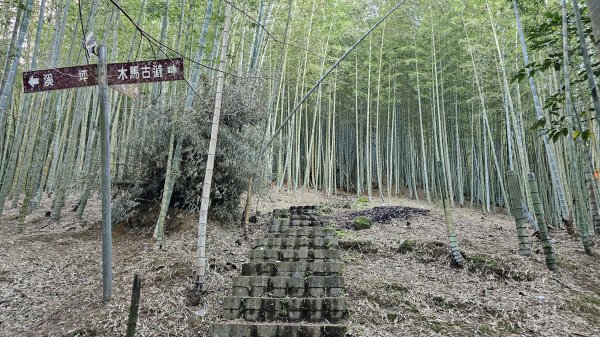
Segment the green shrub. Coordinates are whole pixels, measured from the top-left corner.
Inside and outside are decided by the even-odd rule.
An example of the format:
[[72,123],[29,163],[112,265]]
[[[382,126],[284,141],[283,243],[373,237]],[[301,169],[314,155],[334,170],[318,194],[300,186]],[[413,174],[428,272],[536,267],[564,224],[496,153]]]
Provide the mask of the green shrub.
[[[162,109],[152,106],[139,112],[141,120],[147,119],[149,121],[139,133],[139,137],[133,137],[131,146],[135,151],[128,160],[136,164],[134,168],[126,170],[122,179],[121,191],[114,201],[113,222],[130,213],[140,204],[134,200],[143,200],[160,204],[165,180],[171,133],[173,129],[177,130],[176,140],[180,142],[181,158],[175,174],[176,178],[169,207],[198,211],[201,201],[212,116],[214,109],[214,88],[204,83],[205,87],[197,89],[201,96],[196,98],[193,109],[183,112],[185,95],[179,96],[173,103]],[[247,191],[249,177],[257,172],[256,162],[264,129],[264,101],[252,94],[259,89],[255,81],[239,80],[228,86],[224,92],[217,150],[213,172],[209,214],[211,219],[231,220],[240,216],[240,197]],[[260,190],[263,185],[255,184],[255,191]]]
[[372,220],[367,217],[363,216],[358,216],[360,217],[355,218],[353,224],[354,229],[357,230],[362,230],[371,228],[372,224]]

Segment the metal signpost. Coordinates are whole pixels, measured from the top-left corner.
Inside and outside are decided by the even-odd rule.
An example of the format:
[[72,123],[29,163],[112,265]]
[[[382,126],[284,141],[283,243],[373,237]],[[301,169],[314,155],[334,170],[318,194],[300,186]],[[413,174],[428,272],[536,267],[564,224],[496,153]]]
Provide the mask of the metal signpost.
[[101,110],[100,118],[102,197],[102,233],[103,287],[103,302],[109,302],[112,291],[112,245],[110,159],[110,101],[108,97],[108,85],[113,86],[142,83],[184,80],[184,70],[182,58],[156,60],[124,63],[106,64],[106,50],[104,46],[99,46],[96,51],[99,59],[98,65],[86,65],[71,67],[23,72],[23,83],[24,93],[31,93],[54,90],[84,87],[98,85]]

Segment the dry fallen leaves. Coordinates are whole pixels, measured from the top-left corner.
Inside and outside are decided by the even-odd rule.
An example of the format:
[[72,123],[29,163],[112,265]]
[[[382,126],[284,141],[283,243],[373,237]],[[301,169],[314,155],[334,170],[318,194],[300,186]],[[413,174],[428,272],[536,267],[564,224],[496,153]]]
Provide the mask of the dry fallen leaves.
[[[378,249],[367,254],[353,249],[343,251],[350,315],[350,336],[381,337],[403,336],[524,335],[540,336],[555,335],[599,336],[599,295],[600,291],[599,258],[582,255],[580,243],[559,232],[551,233],[559,242],[554,246],[560,261],[560,274],[553,274],[546,269],[541,253],[525,259],[517,256],[514,224],[508,216],[497,214],[482,215],[478,210],[456,209],[455,217],[460,245],[469,262],[463,270],[452,268],[448,256],[444,252],[446,239],[442,213],[431,204],[407,199],[386,199],[386,205],[429,209],[430,214],[413,214],[404,219],[393,219],[387,223],[375,223],[371,229],[360,231],[344,230],[339,233],[347,239],[369,241]],[[114,229],[114,297],[108,305],[101,304],[101,277],[99,211],[98,200],[92,200],[83,221],[76,220],[71,212],[65,211],[63,220],[55,224],[44,216],[50,201],[44,199],[44,207],[28,217],[24,234],[14,234],[17,209],[6,209],[0,221],[0,336],[123,336],[127,318],[133,272],[140,272],[144,277],[137,336],[200,336],[205,334],[210,324],[218,319],[222,298],[228,294],[232,277],[238,275],[253,241],[264,235],[265,224],[252,224],[250,242],[240,241],[241,231],[237,226],[211,223],[208,228],[208,253],[210,264],[207,293],[198,307],[188,306],[187,295],[193,278],[196,215],[174,211],[167,226],[166,251],[152,249],[152,209],[144,217],[146,226],[131,228],[121,224]],[[263,212],[298,204],[315,204],[334,205],[341,202],[357,205],[351,196],[326,197],[323,193],[300,191],[272,191],[258,202],[258,209]],[[411,250],[401,253],[397,249],[406,239],[415,242]],[[379,201],[360,206],[363,210],[381,205]],[[352,210],[334,209],[341,219]],[[77,199],[70,199],[66,205],[72,205]],[[344,223],[335,223],[342,230]]]

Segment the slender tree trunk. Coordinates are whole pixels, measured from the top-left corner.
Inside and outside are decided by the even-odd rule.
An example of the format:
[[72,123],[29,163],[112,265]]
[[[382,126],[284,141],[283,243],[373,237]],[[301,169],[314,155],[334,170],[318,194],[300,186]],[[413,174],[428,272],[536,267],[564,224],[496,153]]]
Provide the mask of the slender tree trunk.
[[[528,154],[524,146],[524,135],[520,127],[520,123],[513,102],[506,69],[504,57],[500,48],[496,28],[491,11],[488,4],[486,2],[486,8],[492,29],[502,77],[502,82],[505,93],[506,100],[508,105],[505,109],[509,112],[514,132],[510,132],[511,128],[507,117],[507,138],[510,162],[509,169],[513,171],[512,139],[512,135],[514,134],[519,165],[521,169],[521,174],[531,171],[529,169]],[[525,183],[525,192],[526,198],[529,202],[530,198],[529,185]]]
[[[554,186],[562,214],[562,217],[568,221],[571,217],[570,211],[566,199],[565,193],[559,174],[555,151],[550,142],[547,135],[544,132],[543,137],[547,158],[550,170],[551,179]],[[529,57],[520,18],[516,0],[513,0],[514,13],[516,18],[518,31],[521,43],[521,47],[525,66],[529,66]],[[538,120],[545,117],[542,110],[542,106],[539,100],[538,94],[534,79],[530,71],[530,68],[527,68],[529,82],[534,102],[535,109]],[[513,216],[517,216],[514,213]]]
[[[12,32],[10,42],[8,45],[8,48],[6,52],[6,59],[4,64],[4,68],[2,74],[2,79],[0,82],[0,92],[1,94],[4,90],[9,72],[12,64],[12,60],[14,56],[14,49],[15,49],[18,37],[19,29],[21,25],[21,21],[23,18],[24,11],[22,6],[18,6],[17,13],[14,23],[12,26]],[[7,14],[11,12],[7,10]],[[11,20],[7,20],[8,23]],[[21,1],[18,2],[21,4]]]
[[225,16],[225,21],[223,30],[221,48],[222,48],[218,74],[214,113],[211,128],[211,135],[208,152],[204,183],[202,190],[202,196],[198,228],[198,265],[197,276],[195,284],[195,292],[202,292],[205,281],[206,263],[205,247],[206,245],[206,229],[210,197],[210,193],[218,135],[220,114],[221,113],[222,97],[224,85],[229,37],[229,32],[231,21],[231,2],[227,2]]
[[[183,142],[182,136],[177,135],[176,129],[172,129],[170,138],[169,147],[169,156],[167,162],[167,169],[161,202],[161,208],[155,229],[155,237],[159,245],[162,246],[164,237],[164,225],[171,199],[175,182],[179,173],[179,167]],[[187,94],[184,109],[184,113],[192,108],[196,93],[195,91],[198,86],[200,71],[200,64],[202,61],[205,50],[206,43],[206,39],[212,15],[213,5],[213,0],[208,0],[202,28],[200,35],[198,48],[195,57],[195,64],[190,79],[190,87]],[[176,113],[173,118],[174,123],[178,117]]]
[[510,203],[512,210],[513,217],[515,218],[517,233],[519,241],[519,255],[528,256],[530,255],[530,246],[529,235],[526,228],[522,205],[521,194],[522,196],[521,189],[517,175],[514,171],[508,172],[508,181],[511,199]]
[[385,22],[382,27],[382,34],[379,57],[378,75],[377,82],[377,95],[376,106],[375,143],[375,157],[376,165],[377,183],[380,197],[383,201],[383,176],[382,160],[382,156],[380,136],[380,115],[381,87],[381,79],[383,56],[383,52],[385,32]]
[[101,164],[102,202],[102,248],[103,270],[103,302],[106,303],[111,300],[112,292],[112,240],[111,185],[110,160],[110,134],[109,136],[111,108],[108,95],[106,55],[106,51],[104,46],[99,46],[99,64],[98,68],[99,86],[99,97],[101,108],[100,122]]
[[361,163],[360,134],[359,113],[358,82],[358,54],[356,54],[355,63],[355,127],[355,132],[356,150],[356,186],[357,198],[362,194],[362,170]]
[[[596,80],[592,68],[592,62],[588,50],[583,26],[581,16],[578,0],[572,0],[573,9],[575,14],[579,41],[585,68],[588,85],[591,93],[593,103],[597,122],[600,123],[600,101],[596,84]],[[590,1],[595,3],[593,6],[598,6],[598,28],[600,28],[600,4],[596,1]],[[589,6],[590,14],[591,17],[596,14],[592,12],[592,6]],[[595,36],[600,37],[600,31],[597,31]],[[600,39],[596,40],[600,42]]]
[[589,238],[586,208],[582,199],[583,194],[581,190],[578,160],[575,147],[573,121],[576,117],[573,115],[571,97],[570,71],[569,56],[568,25],[568,19],[566,7],[566,0],[561,0],[561,4],[563,19],[563,67],[565,99],[565,113],[567,117],[568,130],[567,145],[572,172],[571,173],[571,180],[575,202],[577,222],[580,232],[581,238],[586,254],[592,254],[590,237]]
[[587,6],[589,11],[589,15],[592,23],[594,35],[594,39],[597,46],[600,51],[600,2],[596,0],[586,0]]
[[427,201],[431,201],[429,189],[428,175],[427,168],[427,157],[425,147],[423,123],[422,105],[420,85],[419,74],[419,67],[417,51],[417,45],[416,34],[415,37],[415,56],[416,78],[417,94],[420,132],[419,131],[420,137],[421,156],[422,166],[422,177]]
[[367,103],[366,112],[366,147],[365,152],[366,156],[365,160],[366,166],[366,178],[368,197],[370,201],[372,198],[372,149],[371,118],[371,73],[372,51],[372,39],[373,38],[369,37],[369,50],[368,67],[367,98],[366,105]]
[[[22,151],[22,144],[27,145],[25,141],[27,137],[22,137],[27,125],[27,116],[30,110],[32,95],[26,95],[21,105],[19,117],[17,123],[10,156],[1,178],[3,182],[0,187],[0,215],[2,212],[6,196],[9,192],[11,186],[11,182],[15,182],[15,200],[18,200],[20,193],[17,187],[19,176],[18,174],[15,180],[15,174],[17,167],[17,157],[27,158],[26,154],[20,156],[20,151]],[[37,68],[37,62],[44,19],[46,0],[42,0],[40,6],[40,10],[35,42],[32,57],[30,69],[33,70]],[[21,165],[21,170],[29,170],[29,164]]]
[[[0,149],[4,149],[4,145],[6,128],[6,112],[9,105],[10,105],[9,98],[12,92],[19,63],[21,56],[23,44],[28,31],[33,5],[33,0],[28,0],[23,11],[23,17],[20,24],[18,37],[16,41],[14,54],[9,59],[11,63],[5,82],[0,93]],[[2,209],[7,192],[0,194],[0,214]],[[2,188],[4,190],[11,185],[12,179],[9,181],[3,178]],[[4,163],[0,159],[0,169],[4,168]]]
[[533,204],[534,211],[537,219],[537,223],[539,228],[540,238],[542,240],[544,251],[546,264],[549,269],[553,271],[557,270],[556,259],[554,255],[552,243],[549,234],[547,226],[543,207],[542,206],[536,179],[534,174],[530,173],[528,177],[530,188],[532,194]]
[[[445,188],[445,183],[439,182],[441,189],[441,197],[444,210],[446,227],[451,251],[452,258],[452,262],[457,266],[461,268],[464,266],[464,259],[460,251],[457,240],[457,236],[456,232],[453,218],[453,214],[447,194],[448,194]],[[443,164],[439,161],[437,162],[438,180],[442,179],[445,177]]]

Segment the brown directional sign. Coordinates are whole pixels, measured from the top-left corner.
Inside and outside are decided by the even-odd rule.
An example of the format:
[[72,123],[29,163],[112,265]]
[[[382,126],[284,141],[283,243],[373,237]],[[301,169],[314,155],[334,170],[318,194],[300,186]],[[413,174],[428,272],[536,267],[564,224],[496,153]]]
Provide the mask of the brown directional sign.
[[[168,59],[110,64],[107,65],[107,81],[109,85],[119,85],[141,83],[183,80],[184,73],[183,58],[175,58],[173,59]],[[73,88],[97,85],[97,65],[85,65],[72,67],[32,71],[23,73],[23,84],[25,93]]]
[[108,82],[109,85],[117,85],[154,82],[184,80],[183,58],[176,58],[174,59],[167,59],[147,61],[123,63],[111,64],[107,64]]
[[33,71],[23,73],[23,85],[25,93],[30,93],[42,91],[55,90],[82,87],[96,85],[97,81],[96,77],[97,71],[97,65],[83,65],[85,66],[80,66]]

